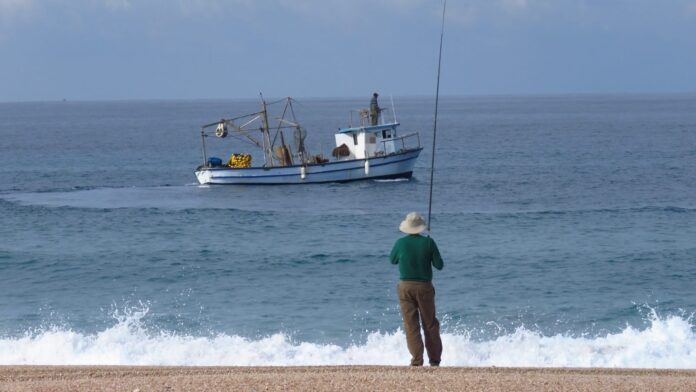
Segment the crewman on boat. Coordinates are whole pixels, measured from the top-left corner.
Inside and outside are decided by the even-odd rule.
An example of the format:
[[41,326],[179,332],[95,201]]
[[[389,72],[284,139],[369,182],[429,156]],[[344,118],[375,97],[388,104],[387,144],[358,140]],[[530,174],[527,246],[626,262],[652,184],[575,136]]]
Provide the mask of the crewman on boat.
[[375,92],[370,102],[370,119],[371,125],[378,125],[378,120],[381,109],[378,104],[378,94],[379,93]]
[[400,282],[398,286],[398,294],[407,342],[408,349],[412,357],[410,366],[423,366],[424,346],[420,331],[422,326],[425,337],[425,349],[428,355],[430,366],[439,366],[441,360],[442,346],[439,321],[436,317],[435,298],[435,290],[432,284],[432,266],[441,271],[444,265],[435,241],[428,236],[420,235],[426,228],[426,223],[422,216],[415,212],[410,212],[400,224],[399,230],[407,235],[397,240],[393,247],[390,256],[391,263],[399,265]]

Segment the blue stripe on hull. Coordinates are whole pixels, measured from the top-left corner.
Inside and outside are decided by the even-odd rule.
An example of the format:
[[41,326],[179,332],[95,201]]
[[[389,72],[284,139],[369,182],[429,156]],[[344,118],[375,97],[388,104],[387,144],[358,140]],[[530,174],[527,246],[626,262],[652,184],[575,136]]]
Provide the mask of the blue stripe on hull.
[[404,172],[406,173],[393,174],[389,175],[364,177],[341,180],[304,180],[293,182],[241,182],[212,182],[204,185],[291,185],[314,184],[341,183],[347,183],[359,181],[372,180],[406,179],[412,178],[412,172]]

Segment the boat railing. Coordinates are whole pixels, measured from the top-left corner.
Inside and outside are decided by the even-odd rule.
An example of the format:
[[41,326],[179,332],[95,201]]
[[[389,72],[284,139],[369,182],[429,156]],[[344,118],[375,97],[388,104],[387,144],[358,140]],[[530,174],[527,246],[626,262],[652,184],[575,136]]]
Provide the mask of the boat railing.
[[[364,127],[371,126],[370,119],[370,109],[354,109],[349,111],[349,128],[354,128],[354,115],[357,115],[358,121],[357,126]],[[393,122],[396,123],[396,115],[395,111],[393,107],[385,107],[383,108],[379,108],[379,118],[378,125],[385,124],[387,123],[385,116],[389,111],[394,120]]]
[[395,150],[400,141],[401,147],[401,152],[413,147],[407,147],[410,142],[415,139],[417,143],[417,146],[412,148],[420,148],[421,146],[419,132],[413,132],[407,134],[381,140],[382,146],[382,151],[386,151],[387,147],[386,143],[390,142],[394,143]]

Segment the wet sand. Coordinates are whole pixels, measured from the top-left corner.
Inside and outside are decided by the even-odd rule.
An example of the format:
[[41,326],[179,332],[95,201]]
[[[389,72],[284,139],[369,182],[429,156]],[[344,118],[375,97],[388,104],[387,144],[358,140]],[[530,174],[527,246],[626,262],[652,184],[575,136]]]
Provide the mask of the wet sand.
[[0,366],[0,392],[49,391],[53,392],[72,391],[263,391],[696,391],[696,370],[663,370],[508,368],[423,368],[368,366],[284,367],[150,367],[88,366]]

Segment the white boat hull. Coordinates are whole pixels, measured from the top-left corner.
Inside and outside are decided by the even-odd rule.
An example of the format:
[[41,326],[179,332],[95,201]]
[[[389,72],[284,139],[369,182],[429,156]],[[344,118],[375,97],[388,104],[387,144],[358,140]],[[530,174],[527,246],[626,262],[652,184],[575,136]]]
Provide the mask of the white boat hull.
[[344,182],[372,179],[382,179],[411,178],[413,168],[422,148],[416,148],[399,153],[365,159],[358,159],[342,161],[334,161],[323,164],[310,164],[303,167],[299,165],[267,168],[260,167],[240,168],[218,167],[209,167],[201,166],[194,172],[200,184],[294,184]]

